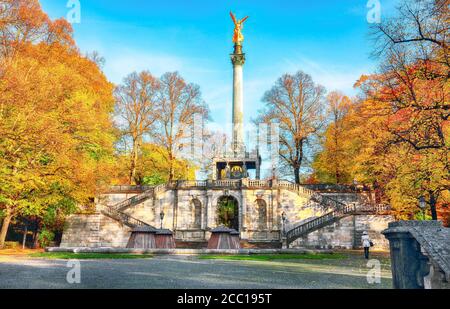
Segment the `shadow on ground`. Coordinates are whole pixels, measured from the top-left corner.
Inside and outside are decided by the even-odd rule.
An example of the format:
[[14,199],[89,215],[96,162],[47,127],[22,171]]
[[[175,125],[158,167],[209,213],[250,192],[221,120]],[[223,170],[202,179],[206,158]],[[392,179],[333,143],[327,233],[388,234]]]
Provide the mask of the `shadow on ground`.
[[201,260],[196,257],[168,256],[162,256],[144,260],[81,260],[81,284],[69,284],[66,279],[67,273],[73,268],[67,266],[68,261],[58,260],[32,259],[0,259],[0,288],[95,288],[123,288],[127,289],[142,288],[155,288],[168,289],[172,288],[189,289],[203,288],[226,289],[244,289],[248,288],[261,289],[322,288],[330,289],[341,288],[391,288],[391,277],[389,259],[382,256],[378,257],[381,267],[381,282],[377,284],[369,284],[367,280],[367,274],[371,269],[367,267],[366,262],[360,255],[349,254],[347,259],[341,260],[294,260],[272,261],[241,261]]

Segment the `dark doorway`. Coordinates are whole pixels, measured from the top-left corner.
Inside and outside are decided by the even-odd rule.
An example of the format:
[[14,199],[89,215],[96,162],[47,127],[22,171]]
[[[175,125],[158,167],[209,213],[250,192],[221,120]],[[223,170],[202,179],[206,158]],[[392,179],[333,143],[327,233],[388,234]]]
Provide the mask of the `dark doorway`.
[[230,196],[224,196],[219,198],[217,207],[218,217],[218,225],[223,225],[229,228],[236,229],[234,230],[239,231],[239,206],[238,202],[234,197]]

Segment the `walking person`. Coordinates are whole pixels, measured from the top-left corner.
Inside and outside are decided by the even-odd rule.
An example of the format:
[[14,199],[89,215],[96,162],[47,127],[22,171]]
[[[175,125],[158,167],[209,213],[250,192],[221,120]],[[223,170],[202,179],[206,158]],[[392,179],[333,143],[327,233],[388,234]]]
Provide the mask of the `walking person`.
[[369,259],[369,252],[371,245],[372,247],[372,242],[369,236],[367,231],[364,231],[362,237],[362,244],[364,248],[364,252],[366,260],[367,259]]

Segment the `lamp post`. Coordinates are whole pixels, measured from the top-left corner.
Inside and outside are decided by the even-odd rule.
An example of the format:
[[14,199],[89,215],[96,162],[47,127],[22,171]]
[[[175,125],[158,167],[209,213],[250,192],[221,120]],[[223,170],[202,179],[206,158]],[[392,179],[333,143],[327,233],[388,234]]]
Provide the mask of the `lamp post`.
[[358,182],[355,178],[353,181],[354,191],[357,192],[358,188]]
[[419,206],[422,211],[423,216],[423,220],[427,219],[426,218],[426,202],[424,197],[422,195],[419,199]]
[[165,215],[164,211],[163,210],[160,212],[161,226],[161,231],[163,228],[163,222]]

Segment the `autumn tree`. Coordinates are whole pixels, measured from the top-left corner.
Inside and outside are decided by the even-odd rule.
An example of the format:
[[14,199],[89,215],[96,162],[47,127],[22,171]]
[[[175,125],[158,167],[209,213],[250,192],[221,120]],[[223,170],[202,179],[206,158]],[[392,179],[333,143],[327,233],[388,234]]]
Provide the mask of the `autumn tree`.
[[270,123],[274,122],[279,124],[280,138],[280,156],[285,164],[292,170],[296,183],[300,184],[300,172],[304,162],[305,156],[305,149],[308,143],[319,131],[323,126],[325,118],[325,88],[315,84],[310,76],[300,71],[293,75],[286,74],[281,77],[275,84],[272,89],[266,92],[263,98],[265,105],[265,109],[260,112],[258,121],[262,123]]
[[420,211],[417,206],[419,197],[423,196],[431,207],[429,212],[434,220],[438,219],[439,210],[445,209],[450,201],[449,190],[450,186],[449,153],[450,139],[449,120],[450,108],[448,98],[449,94],[448,37],[448,1],[425,1],[405,1],[400,5],[395,17],[373,27],[373,35],[377,44],[374,54],[380,58],[380,66],[377,72],[371,75],[361,77],[356,86],[362,90],[359,102],[353,105],[350,113],[343,118],[343,123],[349,128],[346,132],[346,146],[348,173],[361,182],[376,184],[382,189],[384,200],[393,206],[393,213],[400,219],[409,219],[420,218]]
[[149,71],[144,71],[140,73],[132,73],[125,78],[123,84],[117,87],[115,92],[116,102],[116,114],[118,117],[117,125],[120,129],[122,134],[122,142],[131,144],[130,158],[129,171],[129,176],[128,180],[130,184],[134,184],[138,183],[136,174],[137,170],[138,162],[144,138],[149,136],[153,129],[160,107],[159,103],[160,89],[160,84],[159,79],[154,77]]
[[178,152],[184,147],[188,147],[186,138],[192,134],[191,130],[194,125],[195,115],[201,115],[204,119],[208,118],[209,110],[202,99],[199,86],[194,84],[188,83],[177,72],[164,74],[160,79],[161,87],[159,98],[159,105],[154,134],[154,140],[157,145],[163,147],[164,151],[160,153],[168,161],[169,181],[176,179],[175,170],[175,165]]
[[343,119],[348,115],[351,108],[352,102],[348,97],[337,91],[333,91],[327,97],[328,106],[327,113],[327,119],[329,123],[322,139],[322,151],[316,157],[314,161],[313,166],[320,181],[339,184],[347,183],[352,180],[348,172],[349,169],[347,157],[349,156],[346,145],[349,141],[347,138],[347,133],[349,129],[348,122]]
[[41,11],[37,1],[6,1],[6,6],[2,6],[0,27],[2,59],[7,65],[2,70],[0,82],[0,207],[4,215],[0,236],[0,247],[3,246],[10,221],[19,216],[34,217],[43,219],[51,213],[56,213],[63,209],[75,209],[80,205],[89,205],[103,184],[109,183],[109,164],[112,160],[112,150],[113,142],[111,113],[113,106],[112,87],[95,63],[80,55],[71,39],[71,26],[63,20],[53,22]]
[[[169,162],[166,160],[167,156],[163,147],[149,142],[144,142],[140,147],[140,153],[136,168],[135,181],[137,185],[147,185],[154,186],[169,182]],[[195,180],[195,169],[190,162],[182,158],[177,158],[174,163],[174,174],[176,179],[191,180]],[[125,154],[118,155],[116,169],[118,172],[113,183],[122,184],[129,179],[129,155]]]
[[72,29],[69,23],[63,19],[58,19],[52,22],[47,14],[42,10],[38,0],[0,0],[0,56],[6,58],[13,59],[14,54],[21,48],[30,43],[37,43],[41,42],[47,44],[57,43],[66,46],[74,46],[74,42],[72,36]]
[[386,117],[385,128],[389,135],[385,143],[386,147],[398,147],[404,149],[410,160],[403,160],[404,164],[415,164],[419,169],[407,169],[410,174],[416,175],[413,179],[417,189],[411,192],[426,197],[431,209],[433,219],[437,220],[436,205],[443,192],[449,190],[450,160],[450,143],[449,120],[450,112],[448,79],[450,74],[448,42],[448,26],[449,10],[448,1],[436,0],[423,0],[419,1],[405,1],[400,5],[395,19],[388,19],[383,23],[374,27],[374,36],[380,43],[375,51],[381,57],[382,61],[379,73],[371,76],[360,84],[368,100],[378,106],[378,113]]

